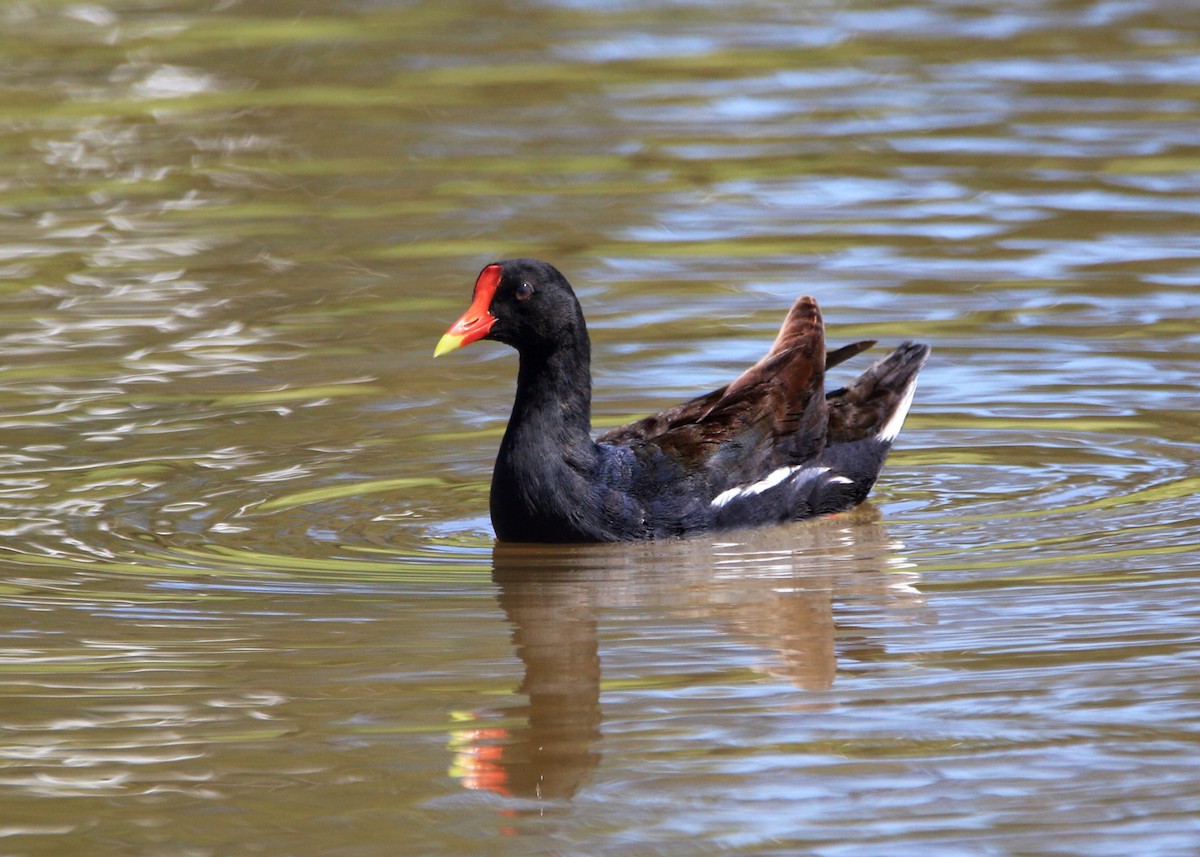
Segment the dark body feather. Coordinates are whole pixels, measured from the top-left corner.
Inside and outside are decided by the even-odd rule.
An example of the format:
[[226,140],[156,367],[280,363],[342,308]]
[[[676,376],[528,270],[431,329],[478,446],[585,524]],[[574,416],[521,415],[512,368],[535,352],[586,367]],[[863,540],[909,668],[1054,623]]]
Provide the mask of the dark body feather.
[[498,538],[509,541],[564,542],[645,539],[795,520],[844,510],[863,500],[874,483],[911,401],[917,374],[928,356],[928,347],[908,342],[868,369],[848,386],[825,395],[825,371],[875,344],[861,341],[827,353],[821,316],[815,300],[803,296],[793,306],[767,354],[728,385],[663,412],[611,430],[592,440],[590,433],[590,346],[582,313],[566,280],[552,266],[532,260],[511,260],[483,269],[497,278],[489,310],[495,319],[486,336],[515,346],[521,355],[516,401],[496,462],[491,493],[491,516]]

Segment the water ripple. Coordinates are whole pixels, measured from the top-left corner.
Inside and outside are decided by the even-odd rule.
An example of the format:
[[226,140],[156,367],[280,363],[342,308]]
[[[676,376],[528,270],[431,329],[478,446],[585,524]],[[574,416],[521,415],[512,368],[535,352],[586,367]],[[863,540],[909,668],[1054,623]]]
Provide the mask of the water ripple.
[[[1048,840],[1073,854],[1186,853],[1194,840],[1199,456],[1196,440],[1200,188],[1196,24],[1169,1],[963,4],[596,3],[352,4],[280,17],[264,4],[217,4],[198,16],[185,4],[1,3],[0,138],[0,689],[6,699],[0,769],[14,850],[58,853],[105,840],[152,852],[221,853],[240,840],[274,853],[458,853],[485,841],[496,854],[619,851],[633,842],[664,854],[1044,852]],[[512,401],[515,357],[485,343],[431,364],[433,341],[468,301],[473,274],[488,260],[520,253],[553,259],[579,287],[594,344],[597,424],[609,427],[726,382],[759,356],[797,293],[820,299],[832,341],[925,339],[935,347],[912,413],[869,504],[849,515],[787,527],[646,545],[547,547],[494,545],[487,515],[488,476]]]

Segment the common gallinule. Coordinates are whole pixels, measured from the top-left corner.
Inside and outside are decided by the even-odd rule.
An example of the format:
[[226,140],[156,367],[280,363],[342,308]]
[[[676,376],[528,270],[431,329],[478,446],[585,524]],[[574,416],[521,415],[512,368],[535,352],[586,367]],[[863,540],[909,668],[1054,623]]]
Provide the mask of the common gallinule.
[[477,278],[471,305],[438,342],[435,357],[484,338],[516,347],[520,360],[515,403],[495,464],[490,497],[491,518],[497,537],[505,541],[580,542],[646,539],[796,520],[846,510],[866,498],[911,405],[918,373],[930,353],[927,345],[906,342],[847,386],[825,393],[824,371],[873,346],[874,341],[858,342],[826,353],[822,320],[814,298],[798,298],[768,353],[728,385],[661,413],[591,437],[590,343],[580,305],[565,276],[546,262],[516,258],[485,266]]

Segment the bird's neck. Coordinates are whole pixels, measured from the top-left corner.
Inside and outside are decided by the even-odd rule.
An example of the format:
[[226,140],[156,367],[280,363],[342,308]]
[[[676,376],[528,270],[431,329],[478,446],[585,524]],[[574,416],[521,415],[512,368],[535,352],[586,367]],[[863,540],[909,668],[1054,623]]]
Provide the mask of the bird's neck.
[[506,446],[511,434],[515,441],[532,429],[541,440],[559,446],[573,446],[587,440],[590,444],[591,402],[590,347],[586,337],[581,340],[567,343],[551,351],[521,352],[515,403],[506,436]]
[[491,518],[500,539],[519,541],[586,541],[590,535],[580,528],[581,514],[592,501],[590,483],[600,451],[590,436],[590,351],[586,339],[581,343],[571,343],[550,353],[522,352],[515,405],[496,461],[491,490]]

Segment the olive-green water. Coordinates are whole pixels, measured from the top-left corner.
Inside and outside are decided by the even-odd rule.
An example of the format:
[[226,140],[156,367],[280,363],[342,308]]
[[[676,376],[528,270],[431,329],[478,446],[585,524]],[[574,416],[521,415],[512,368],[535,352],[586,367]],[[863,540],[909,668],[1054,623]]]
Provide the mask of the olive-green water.
[[[1200,844],[1200,15],[1178,0],[886,0],[610,3],[593,0],[283,2],[266,0],[25,0],[0,4],[0,855],[67,855],[581,855],[1197,855]],[[433,362],[433,343],[466,305],[479,267],[512,254],[550,259],[576,283],[593,333],[597,424],[614,425],[724,383],[761,354],[797,293],[820,298],[832,341],[921,339],[934,347],[911,415],[870,504],[848,515],[794,526],[647,545],[552,548],[495,546],[486,511],[490,467],[513,397],[515,355],[486,342]]]

